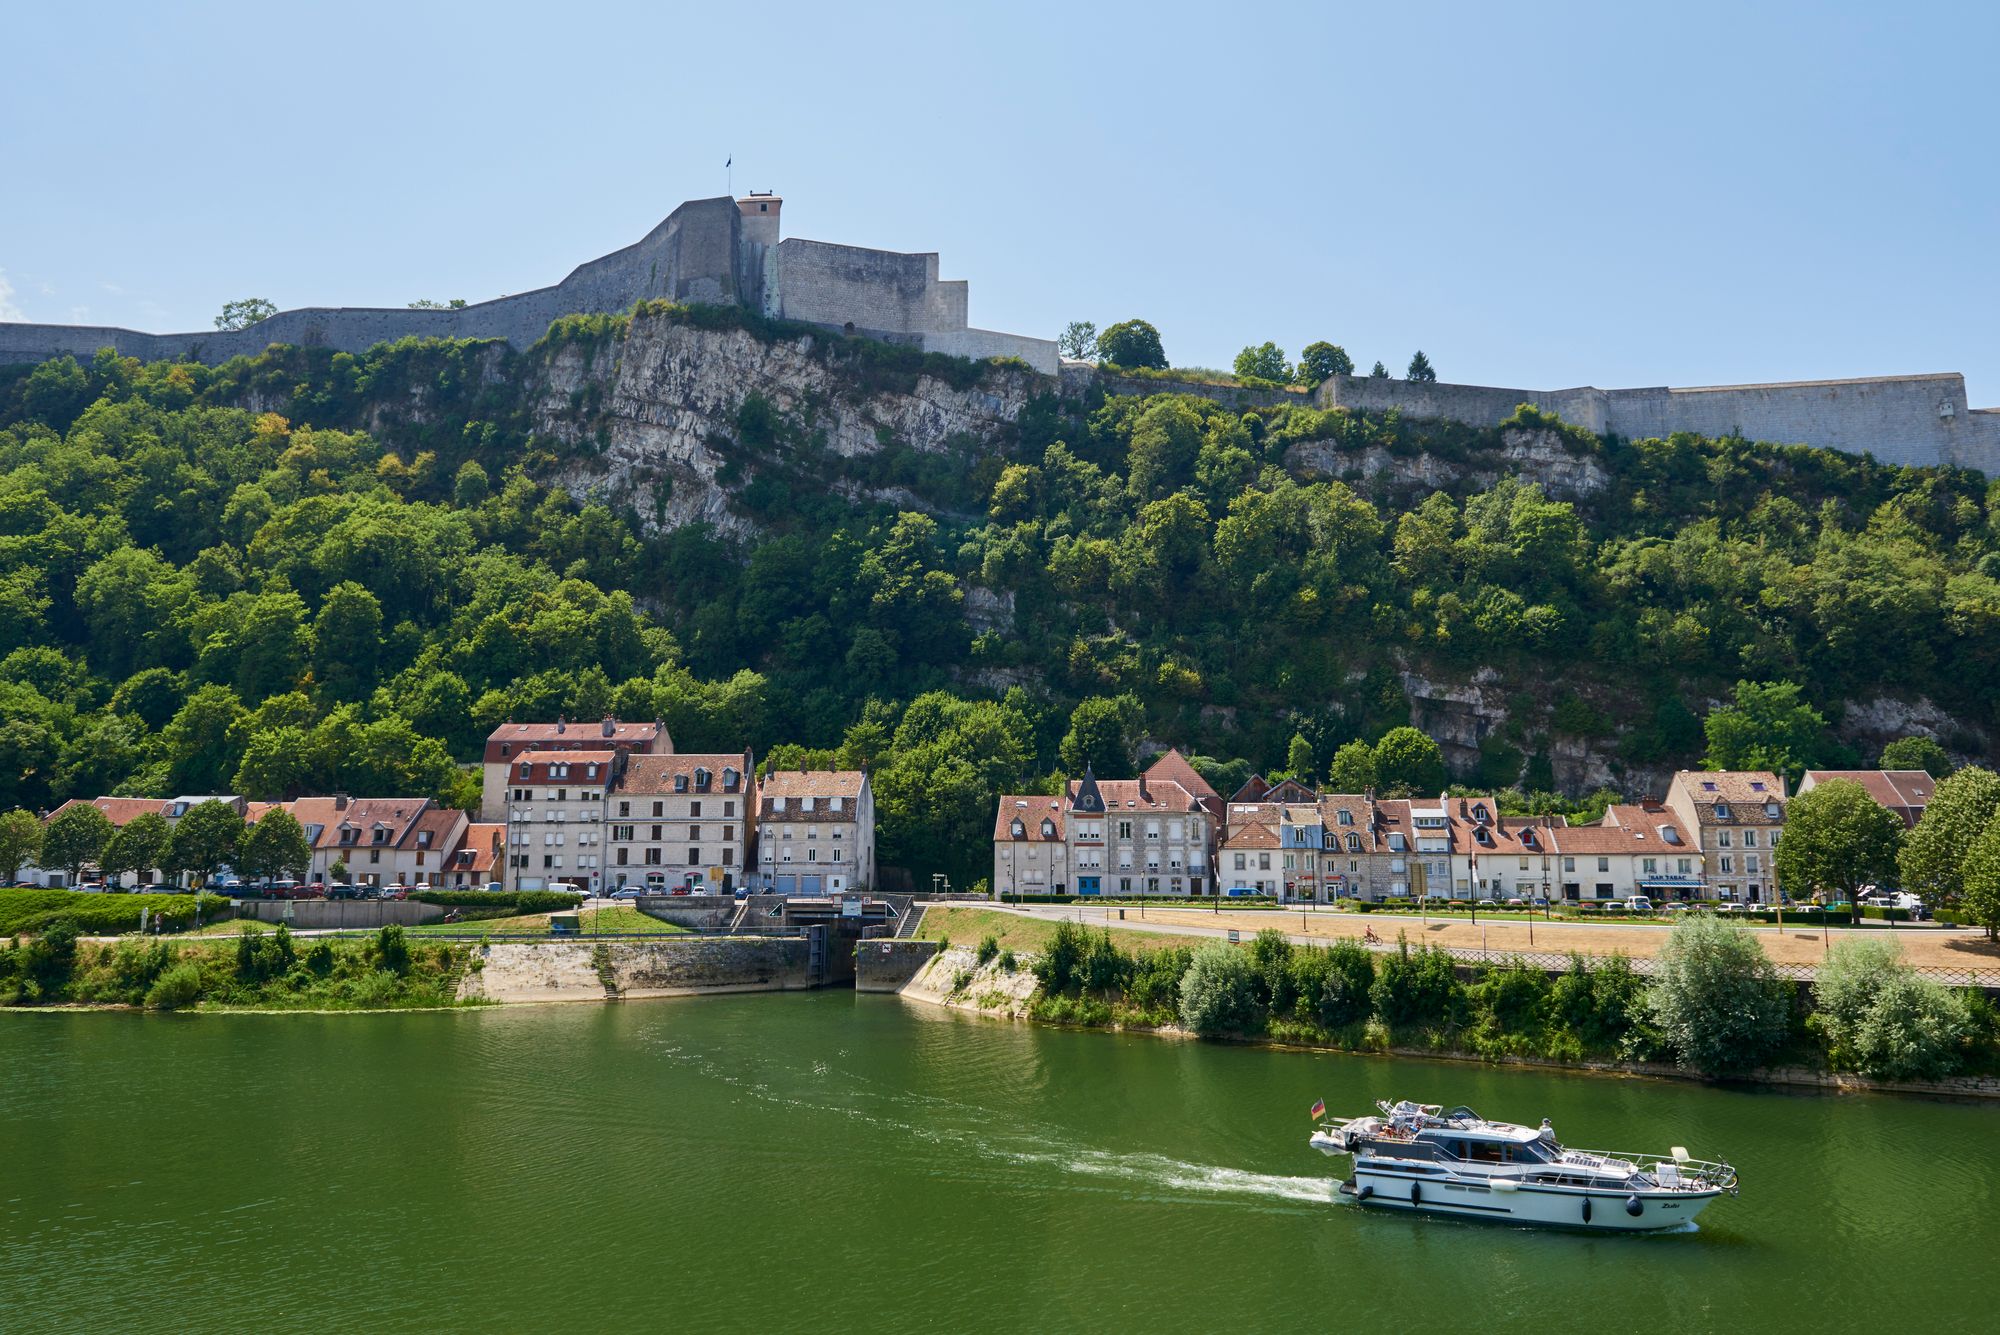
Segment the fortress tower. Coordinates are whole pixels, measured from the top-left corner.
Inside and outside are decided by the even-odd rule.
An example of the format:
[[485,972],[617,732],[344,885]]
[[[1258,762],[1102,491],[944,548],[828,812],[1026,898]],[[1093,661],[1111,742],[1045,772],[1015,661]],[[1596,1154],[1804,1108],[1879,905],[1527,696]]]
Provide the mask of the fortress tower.
[[773,192],[752,192],[736,201],[741,218],[741,235],[744,242],[766,248],[777,245],[780,239],[780,216],[783,200]]

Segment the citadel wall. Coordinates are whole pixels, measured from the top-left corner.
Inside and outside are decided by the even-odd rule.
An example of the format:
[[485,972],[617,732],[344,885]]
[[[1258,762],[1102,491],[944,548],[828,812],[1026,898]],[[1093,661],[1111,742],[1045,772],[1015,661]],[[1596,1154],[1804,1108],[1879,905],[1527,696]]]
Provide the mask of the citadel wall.
[[1801,444],[1873,456],[1884,463],[1912,466],[1952,465],[2000,476],[2000,410],[1969,410],[1963,377],[1955,372],[1909,376],[1690,388],[1527,390],[1339,375],[1323,383],[1315,394],[1317,405],[1378,413],[1396,410],[1409,417],[1449,420],[1487,428],[1511,416],[1519,404],[1529,403],[1593,432],[1640,439],[1690,432],[1711,436],[1738,434],[1752,440],[1780,444]]
[[777,213],[746,215],[739,200],[723,197],[684,203],[637,243],[581,265],[556,285],[451,310],[316,307],[283,311],[245,330],[155,334],[116,328],[0,322],[0,364],[39,362],[65,353],[85,362],[103,347],[144,360],[189,359],[215,364],[280,343],[355,352],[405,337],[503,340],[518,348],[529,347],[562,315],[623,312],[641,300],[748,305],[796,320],[972,358],[1013,356],[1052,376],[1059,366],[1054,341],[969,328],[967,283],[938,280],[938,255],[896,253],[796,239],[777,241]]

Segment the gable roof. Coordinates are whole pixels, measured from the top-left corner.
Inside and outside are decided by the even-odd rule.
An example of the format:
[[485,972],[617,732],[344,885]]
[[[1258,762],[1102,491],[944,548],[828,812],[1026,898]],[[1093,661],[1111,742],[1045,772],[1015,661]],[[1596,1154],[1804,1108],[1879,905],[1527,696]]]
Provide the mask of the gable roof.
[[1902,809],[1908,812],[1920,812],[1928,805],[1937,783],[1928,772],[1920,770],[1812,770],[1806,772],[1800,790],[1832,780],[1846,780],[1859,783],[1877,804],[1890,809]]
[[1777,802],[1781,808],[1787,798],[1783,781],[1770,771],[1680,771],[1675,774],[1672,786],[1681,790],[1696,806],[1706,808],[1720,801],[1731,808],[1730,821],[1735,822],[1746,817],[1753,821],[1762,820],[1765,803]]
[[50,820],[75,806],[93,806],[106,816],[114,827],[123,827],[141,814],[163,814],[167,803],[161,799],[106,797],[91,799],[71,798],[50,813]]
[[[696,793],[733,796],[752,793],[755,789],[754,763],[750,753],[679,753],[664,755],[633,755],[615,786],[619,793],[641,794]],[[710,774],[710,786],[703,791],[695,787],[696,771],[704,769]],[[737,784],[734,788],[724,787],[723,772],[733,768],[737,773]],[[675,788],[676,776],[686,779],[685,789]]]
[[485,743],[484,760],[491,763],[513,759],[523,750],[544,749],[564,750],[590,746],[629,750],[652,750],[663,745],[663,749],[670,752],[673,745],[662,722],[634,723],[608,718],[596,721],[581,720],[573,723],[565,720],[543,723],[503,723],[490,733]]
[[1177,749],[1171,748],[1153,762],[1143,773],[1149,781],[1160,781],[1176,783],[1205,805],[1211,806],[1220,801],[1219,796]]
[[[1063,801],[1060,797],[1039,795],[1005,795],[999,799],[992,838],[997,842],[1017,842],[1012,830],[1012,822],[1018,818],[1024,827],[1019,842],[1061,842],[1065,836]],[[1040,827],[1045,819],[1053,823],[1053,833],[1045,838]]]

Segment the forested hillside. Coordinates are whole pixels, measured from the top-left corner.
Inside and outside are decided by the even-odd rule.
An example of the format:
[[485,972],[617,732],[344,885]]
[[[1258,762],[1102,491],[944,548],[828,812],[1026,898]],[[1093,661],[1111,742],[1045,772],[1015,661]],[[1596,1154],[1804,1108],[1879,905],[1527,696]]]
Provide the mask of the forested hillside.
[[[654,310],[630,319],[565,322],[530,353],[477,344],[397,344],[361,357],[290,348],[221,366],[60,361],[0,374],[0,808],[99,794],[422,792],[471,803],[478,785],[457,768],[504,718],[664,717],[681,749],[752,748],[796,764],[814,747],[876,771],[885,862],[980,875],[993,794],[1089,759],[1104,774],[1128,768],[1142,737],[1200,752],[1223,783],[1253,768],[1325,775],[1341,745],[1414,721],[1441,738],[1456,781],[1531,791],[1621,783],[1638,792],[1705,751],[1701,717],[1741,681],[1796,683],[1826,721],[1789,739],[1791,762],[1874,761],[1881,731],[1917,719],[1961,754],[1991,753],[2000,649],[2000,494],[1979,478],[1735,440],[1603,441],[1528,413],[1495,432],[1285,407],[1244,412],[1202,398],[1062,396],[1027,372],[765,326],[732,313]],[[704,386],[702,403],[658,401],[634,367],[667,328],[680,359],[775,354]]]

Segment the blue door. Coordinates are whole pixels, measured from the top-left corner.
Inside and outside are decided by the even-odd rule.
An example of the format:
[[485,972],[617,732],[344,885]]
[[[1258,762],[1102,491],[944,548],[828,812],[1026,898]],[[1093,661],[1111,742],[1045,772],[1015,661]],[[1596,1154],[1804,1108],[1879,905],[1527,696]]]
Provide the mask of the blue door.
[[805,895],[817,895],[821,893],[823,878],[818,875],[800,876],[800,892]]
[[788,895],[796,893],[796,883],[797,879],[794,875],[782,874],[776,877],[777,894]]
[[1101,878],[1093,876],[1078,877],[1078,895],[1099,895]]

